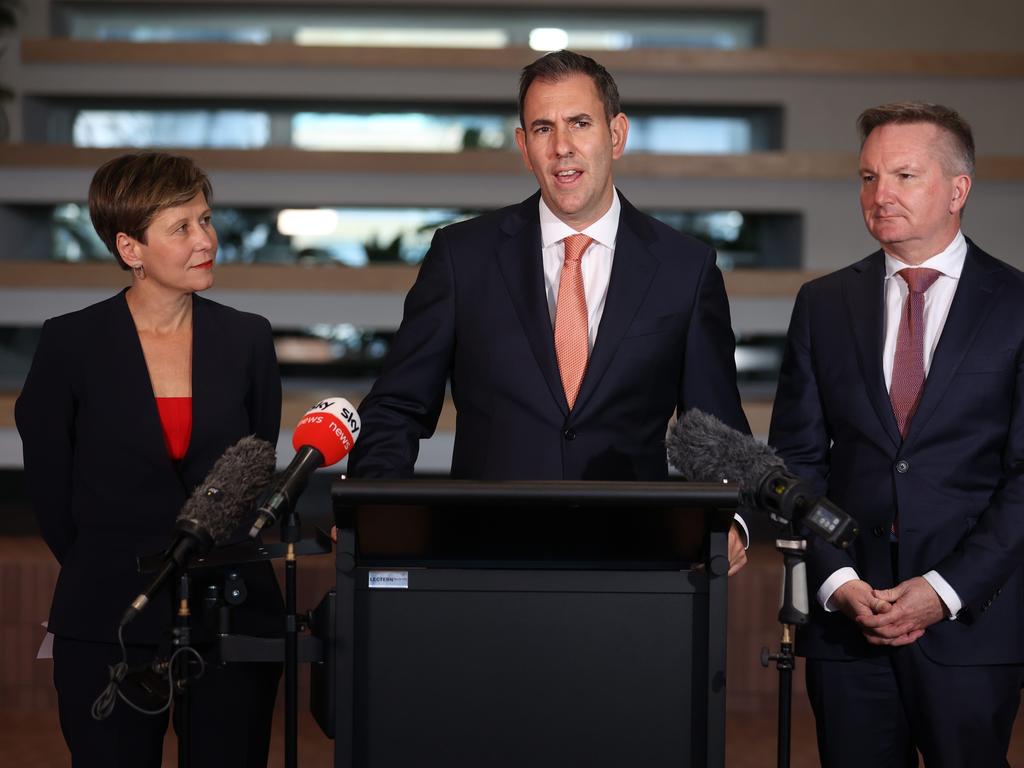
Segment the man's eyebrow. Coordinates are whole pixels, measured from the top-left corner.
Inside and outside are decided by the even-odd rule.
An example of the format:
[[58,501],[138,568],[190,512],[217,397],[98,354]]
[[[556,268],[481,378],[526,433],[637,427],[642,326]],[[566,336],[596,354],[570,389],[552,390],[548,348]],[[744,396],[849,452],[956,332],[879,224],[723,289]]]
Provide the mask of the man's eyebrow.
[[[898,166],[888,170],[889,173],[901,173],[911,171],[917,171],[920,167],[912,162],[906,162]],[[860,166],[860,173],[877,173],[874,167],[864,166]]]
[[536,127],[549,126],[553,125],[553,121],[549,119],[543,118],[539,118],[532,121],[530,125],[532,127]]

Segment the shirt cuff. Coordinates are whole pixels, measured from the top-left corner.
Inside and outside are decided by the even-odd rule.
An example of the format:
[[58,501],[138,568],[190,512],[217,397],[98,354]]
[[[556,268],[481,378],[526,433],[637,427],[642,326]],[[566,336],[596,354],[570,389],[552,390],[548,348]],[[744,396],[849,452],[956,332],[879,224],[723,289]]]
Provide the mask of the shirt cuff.
[[733,521],[738,525],[741,531],[741,537],[743,544],[745,550],[749,549],[750,541],[750,534],[746,523],[742,516],[737,513],[734,513]]
[[957,593],[943,577],[937,571],[933,570],[924,574],[923,578],[930,584],[944,604],[948,611],[950,620],[956,620],[957,615],[962,608],[963,604]]
[[816,597],[826,612],[833,612],[837,610],[836,606],[830,604],[831,599],[835,591],[844,584],[850,581],[859,579],[859,575],[853,567],[844,567],[835,571],[826,579],[817,592]]

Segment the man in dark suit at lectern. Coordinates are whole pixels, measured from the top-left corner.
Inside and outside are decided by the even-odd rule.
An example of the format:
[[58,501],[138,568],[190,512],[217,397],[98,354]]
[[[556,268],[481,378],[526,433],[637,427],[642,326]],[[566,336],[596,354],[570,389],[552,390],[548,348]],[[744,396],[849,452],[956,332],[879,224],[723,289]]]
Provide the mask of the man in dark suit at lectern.
[[[664,437],[672,414],[696,406],[738,429],[749,432],[736,387],[734,340],[723,282],[713,249],[637,211],[613,186],[612,165],[624,152],[629,126],[612,76],[595,60],[565,50],[545,55],[524,69],[520,79],[518,144],[527,168],[535,174],[541,190],[523,202],[438,231],[405,303],[405,315],[380,378],[360,406],[362,433],[348,464],[355,477],[411,477],[420,441],[434,433],[449,378],[457,416],[452,476],[487,480],[526,479],[662,480],[668,477]],[[735,524],[730,534],[730,570],[738,570],[746,559]]]
[[816,717],[819,748],[823,766],[917,766],[919,749],[927,766],[1004,766],[1013,722],[1019,705],[1024,632],[1024,275],[990,256],[960,233],[961,216],[973,181],[974,145],[970,127],[954,110],[932,104],[900,103],[870,109],[861,114],[860,197],[866,226],[882,249],[853,265],[805,285],[796,299],[769,438],[792,469],[858,519],[862,534],[848,552],[814,543],[807,559],[812,621],[797,643],[807,660],[807,686]]

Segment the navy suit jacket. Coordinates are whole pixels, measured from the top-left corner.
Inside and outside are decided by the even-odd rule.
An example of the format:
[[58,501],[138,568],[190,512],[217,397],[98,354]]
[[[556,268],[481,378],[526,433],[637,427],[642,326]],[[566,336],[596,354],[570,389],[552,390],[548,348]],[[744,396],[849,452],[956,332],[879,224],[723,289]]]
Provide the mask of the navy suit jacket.
[[449,380],[457,417],[452,476],[490,480],[523,479],[659,480],[668,477],[664,439],[668,422],[675,411],[695,406],[716,415],[734,427],[749,432],[736,386],[733,337],[724,285],[711,248],[643,214],[623,199],[606,304],[589,365],[574,407],[570,412],[559,376],[543,276],[538,193],[520,204],[438,230],[405,305],[405,315],[380,378],[360,406],[363,430],[350,459],[350,473],[364,477],[411,476],[420,440],[433,434]]
[[[797,296],[773,414],[770,440],[792,471],[810,481],[859,521],[861,534],[847,552],[812,541],[807,568],[812,607],[811,625],[800,635],[800,650],[810,657],[843,659],[879,653],[865,642],[853,622],[840,613],[826,613],[812,596],[825,579],[841,566],[852,566],[872,587],[885,588],[933,569],[946,579],[965,604],[958,621],[942,621],[928,628],[918,644],[931,659],[944,665],[1024,663],[1024,287],[1024,275],[969,242],[966,260],[907,438],[901,440],[884,382],[882,363],[884,254],[880,251],[851,266],[805,285]],[[898,514],[898,569],[892,573],[890,527]]]
[[[203,480],[217,458],[241,437],[252,434],[276,444],[280,423],[281,388],[269,325],[264,318],[234,310],[197,296],[193,297],[192,432],[187,454],[177,465],[168,457],[153,392],[138,336],[123,292],[88,308],[46,321],[30,371],[16,405],[16,422],[22,439],[29,494],[42,535],[61,565],[49,619],[49,629],[56,634],[85,640],[114,641],[120,616],[149,580],[137,573],[136,557],[161,552],[172,540],[176,517],[193,489]],[[249,596],[245,610],[238,611],[235,631],[266,632],[256,613],[281,606],[280,595],[271,569],[265,564],[245,571]],[[126,633],[127,642],[155,642],[170,623],[173,589],[169,589],[133,622]]]

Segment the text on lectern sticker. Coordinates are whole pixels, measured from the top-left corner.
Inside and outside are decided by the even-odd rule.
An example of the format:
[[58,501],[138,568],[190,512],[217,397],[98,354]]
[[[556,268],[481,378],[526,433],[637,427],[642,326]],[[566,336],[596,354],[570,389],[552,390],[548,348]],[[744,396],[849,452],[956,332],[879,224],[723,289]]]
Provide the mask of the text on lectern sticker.
[[409,583],[409,578],[408,571],[369,571],[368,587],[372,589],[408,589]]

